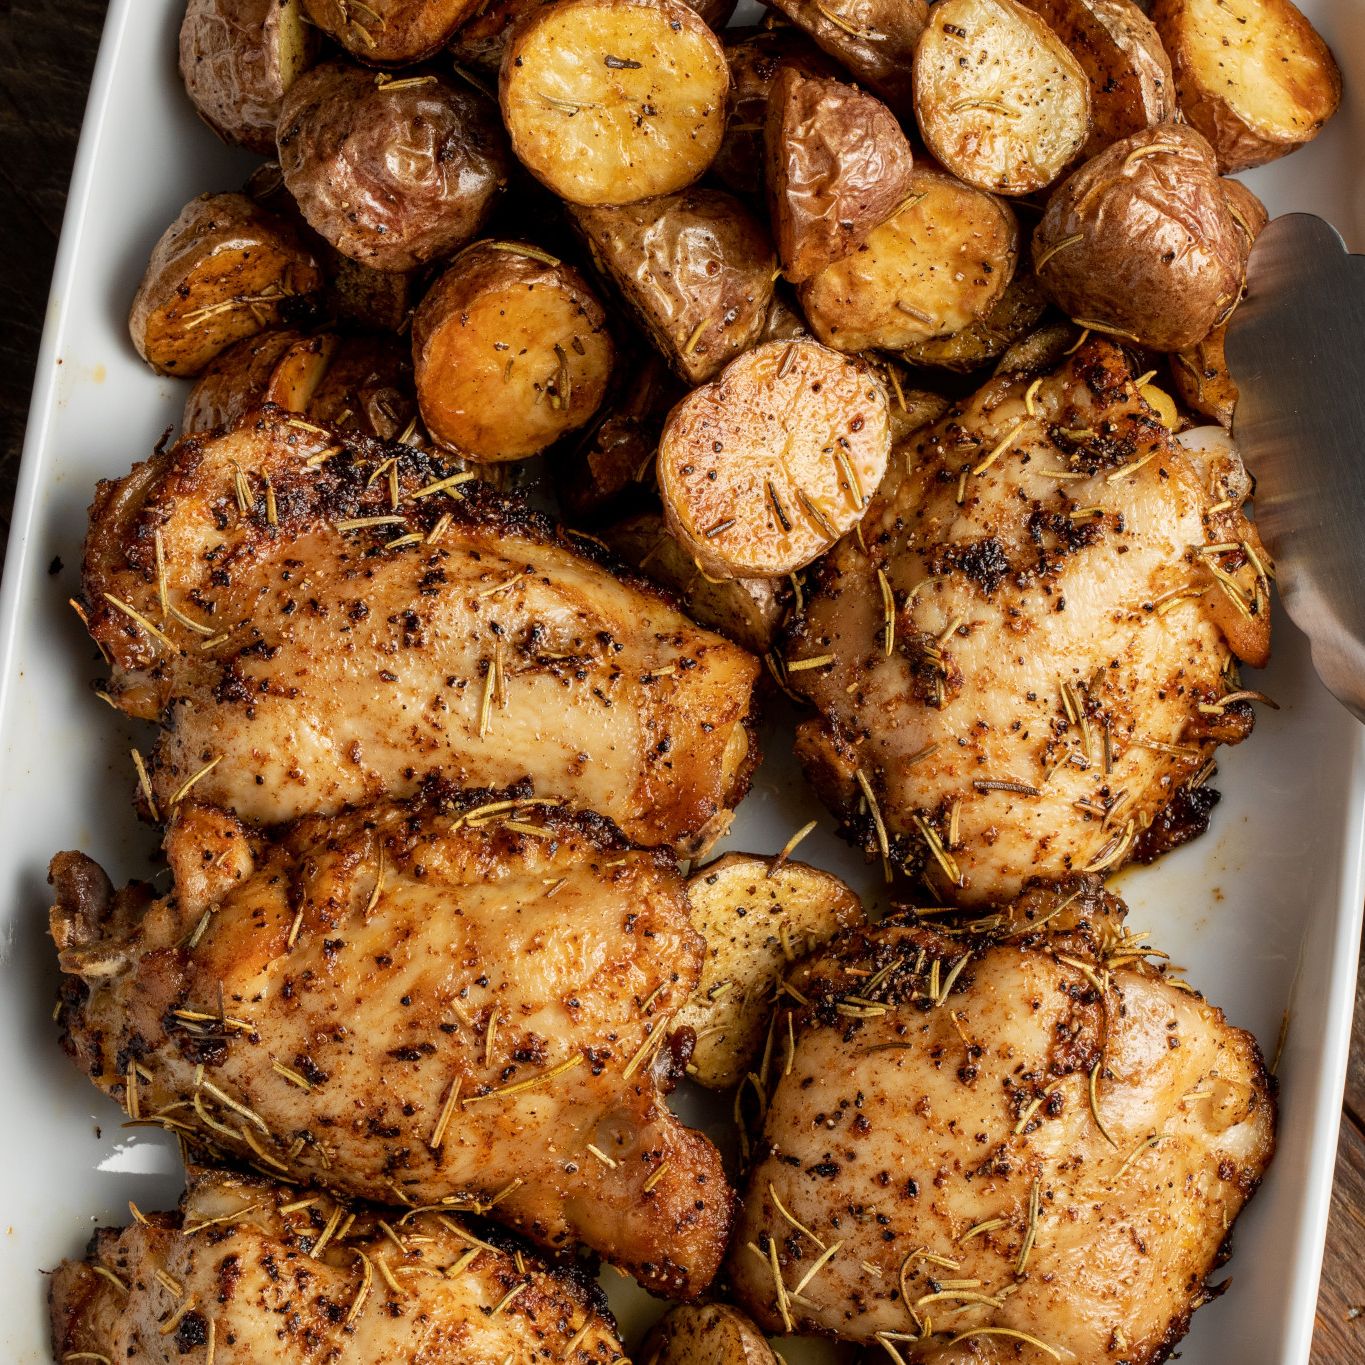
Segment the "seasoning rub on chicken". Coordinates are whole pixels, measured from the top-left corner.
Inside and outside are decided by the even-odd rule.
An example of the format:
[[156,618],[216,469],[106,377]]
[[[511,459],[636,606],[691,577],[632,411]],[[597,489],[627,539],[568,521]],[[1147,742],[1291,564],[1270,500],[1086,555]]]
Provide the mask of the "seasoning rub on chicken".
[[595,546],[412,448],[336,433],[267,407],[225,435],[187,438],[97,492],[85,551],[83,613],[113,669],[108,693],[120,709],[164,725],[150,770],[150,792],[162,816],[189,793],[265,825],[412,792],[429,772],[466,786],[505,785],[530,777],[539,796],[558,797],[609,817],[636,842],[694,849],[725,829],[757,759],[749,719],[757,662],[743,650],[691,623],[642,579],[609,570]]
[[691,1031],[670,1027],[700,978],[704,943],[690,925],[684,885],[671,852],[636,850],[601,820],[517,793],[458,795],[430,788],[419,798],[301,822],[265,838],[215,808],[181,806],[166,835],[175,892],[159,899],[141,885],[116,894],[97,865],[77,853],[54,859],[52,929],[65,976],[59,1017],[67,1050],[98,1085],[141,1121],[159,1123],[199,1149],[353,1196],[397,1205],[433,1205],[491,1215],[556,1250],[579,1240],[663,1295],[695,1298],[714,1277],[730,1226],[732,1198],[716,1149],[674,1117],[661,1098],[690,1056]]
[[825,1333],[871,1345],[891,1342],[889,1358],[935,1365],[1013,1365],[1113,1361],[1150,1365],[1165,1359],[1209,1295],[1208,1275],[1222,1260],[1230,1226],[1270,1163],[1275,1119],[1273,1092],[1256,1043],[1201,997],[1150,965],[1146,936],[1125,929],[1122,906],[1087,877],[1057,890],[1029,890],[981,935],[936,933],[910,913],[846,933],[794,972],[788,994],[795,1040],[790,1061],[778,1072],[731,1256],[737,1293],[765,1329]]
[[157,1365],[254,1365],[285,1360],[315,1365],[352,1361],[373,1365],[411,1365],[416,1361],[509,1362],[557,1361],[569,1365],[608,1365],[626,1360],[614,1323],[599,1291],[576,1272],[555,1272],[507,1238],[438,1211],[386,1210],[341,1204],[327,1196],[258,1177],[192,1168],[179,1212],[142,1214],[126,1229],[104,1228],[94,1234],[85,1259],[65,1261],[52,1275],[48,1289],[56,1360]]
[[1269,652],[1269,562],[1241,508],[1250,484],[1235,455],[1205,459],[1181,448],[1148,405],[1121,348],[1106,340],[1089,340],[1050,376],[1002,375],[906,444],[858,530],[815,567],[810,595],[785,650],[789,684],[814,702],[819,714],[801,724],[797,742],[808,776],[854,840],[897,867],[922,874],[945,899],[973,906],[1011,898],[1028,878],[1110,871],[1169,842],[1173,823],[1198,824],[1212,800],[1203,787],[1216,745],[1241,740],[1252,726],[1251,693],[1238,682],[1237,660],[1263,665]]

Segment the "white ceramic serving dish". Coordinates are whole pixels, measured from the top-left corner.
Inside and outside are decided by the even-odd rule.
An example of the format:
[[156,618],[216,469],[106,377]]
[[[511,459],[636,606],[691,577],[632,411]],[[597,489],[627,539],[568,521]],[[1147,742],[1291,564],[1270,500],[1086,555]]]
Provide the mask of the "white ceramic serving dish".
[[[176,1152],[156,1135],[120,1128],[121,1117],[62,1057],[50,1018],[57,972],[46,930],[46,861],[57,849],[82,848],[118,877],[145,873],[152,836],[130,816],[132,728],[92,694],[101,662],[66,603],[75,590],[86,508],[96,479],[122,475],[179,417],[183,385],[153,376],[135,357],[125,330],[126,309],[153,242],[186,200],[202,190],[236,188],[252,161],[223,147],[194,117],[177,80],[174,39],[184,0],[112,0],[91,93],[52,287],[0,603],[0,1228],[0,1360],[12,1365],[49,1361],[42,1270],[81,1250],[93,1226],[127,1220],[126,1200],[163,1208],[178,1195]],[[1292,1013],[1280,1065],[1282,1120],[1279,1154],[1267,1183],[1238,1227],[1231,1290],[1199,1314],[1181,1353],[1185,1365],[1302,1365],[1308,1359],[1348,1047],[1362,900],[1361,858],[1365,803],[1365,734],[1315,681],[1303,639],[1277,617],[1274,664],[1254,681],[1283,706],[1262,714],[1252,740],[1224,756],[1217,785],[1226,793],[1208,835],[1158,865],[1119,877],[1137,920],[1235,1021],[1254,1030],[1272,1056],[1286,1008]],[[1308,149],[1249,178],[1274,211],[1307,209],[1332,219],[1357,251],[1365,241],[1365,6],[1358,0],[1317,0],[1308,7],[1346,67],[1347,103],[1331,128]],[[728,844],[768,852],[819,810],[794,772],[777,716],[766,762]],[[831,834],[827,816],[800,852],[867,887],[867,872]],[[636,1327],[657,1309],[609,1275],[627,1323]],[[789,1361],[834,1359],[826,1348],[786,1345]],[[685,1096],[684,1108],[710,1128],[723,1121]]]

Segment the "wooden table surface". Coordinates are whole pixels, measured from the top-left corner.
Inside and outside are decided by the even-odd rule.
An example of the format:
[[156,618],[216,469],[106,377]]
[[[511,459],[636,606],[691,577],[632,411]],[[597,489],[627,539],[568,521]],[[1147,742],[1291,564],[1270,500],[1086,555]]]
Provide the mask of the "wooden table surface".
[[[68,180],[107,0],[0,0],[0,184],[10,203],[0,220],[0,323],[0,542],[7,532],[33,374]],[[1314,1365],[1344,1365],[1365,1359],[1365,973],[1357,1002],[1350,1074],[1345,1101],[1330,1224],[1312,1360]]]

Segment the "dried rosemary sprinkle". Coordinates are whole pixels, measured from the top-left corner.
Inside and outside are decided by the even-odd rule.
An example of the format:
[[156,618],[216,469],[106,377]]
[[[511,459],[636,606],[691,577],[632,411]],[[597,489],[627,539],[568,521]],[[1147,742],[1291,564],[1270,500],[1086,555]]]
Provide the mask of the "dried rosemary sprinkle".
[[1059,1362],[1064,1359],[1056,1349],[1032,1335],[1015,1329],[1003,1327],[980,1327],[966,1330],[952,1337],[947,1344],[949,1348],[971,1338],[983,1336],[996,1336],[1014,1338],[1038,1348]]
[[[501,240],[481,242],[482,247],[526,256],[553,267],[561,264],[560,260],[549,253],[528,244]],[[553,103],[566,104],[571,102],[565,101],[549,101]],[[587,106],[573,105],[574,110]],[[542,96],[548,100],[549,96]]]
[[589,1143],[585,1145],[587,1151],[608,1168],[615,1169],[618,1163],[610,1156],[592,1143]]
[[135,747],[131,749],[131,756],[137,775],[140,790],[147,805],[150,816],[154,822],[159,821],[159,815],[148,773],[143,759],[138,749]]
[[836,657],[832,652],[798,659],[787,659],[785,666],[787,674],[827,667],[836,662]]
[[212,771],[222,762],[226,755],[218,755],[189,778],[174,792],[168,803],[168,807],[172,808],[179,804],[189,793],[193,787]]
[[878,566],[876,572],[883,608],[883,637],[882,641],[884,657],[890,658],[894,650],[896,624],[894,596],[889,579],[882,567]]
[[657,1166],[642,1186],[643,1191],[647,1193],[653,1190],[666,1173],[671,1165],[671,1160],[666,1159]]
[[350,1326],[359,1315],[368,1296],[373,1280],[373,1266],[368,1256],[358,1248],[350,1248],[362,1263],[361,1281],[344,1320],[344,1325]]
[[341,520],[334,522],[336,530],[344,532],[388,525],[402,525],[406,523],[406,518],[400,515],[375,515]]
[[[555,1066],[530,1077],[488,1090],[480,1094],[458,1099],[458,1082],[455,1093],[455,1101],[461,1110],[483,1101],[503,1098],[533,1089],[550,1082],[581,1064],[583,1057],[581,1053],[576,1053]],[[434,1133],[431,1145],[436,1146]],[[661,1029],[658,1036],[663,1037]]]
[[957,1238],[958,1245],[964,1244],[978,1236],[1007,1225],[1007,1220],[1000,1217],[995,1217],[973,1225]]
[[771,479],[766,481],[766,489],[771,506],[784,533],[790,533],[792,529],[792,523]]
[[871,783],[861,768],[856,768],[855,777],[861,789],[876,831],[879,849],[884,858],[889,857],[890,849],[887,831]]
[[312,1090],[312,1084],[298,1072],[275,1059],[271,1059],[271,1066],[274,1071],[289,1083],[306,1092]]
[[1027,1226],[1025,1237],[1016,1266],[1016,1275],[1023,1275],[1035,1241],[1039,1214],[1040,1192],[1040,1180],[1035,1178],[1031,1186]]
[[1084,240],[1084,234],[1077,233],[1064,238],[1050,246],[1035,262],[1035,273],[1040,273],[1047,263],[1059,252]]
[[972,475],[979,475],[991,467],[1016,439],[1026,423],[1020,421],[1015,424],[988,454],[984,459],[971,470]]
[[765,875],[769,879],[782,868],[794,850],[818,825],[818,821],[812,820],[803,826],[790,837],[770,864]]
[[769,1197],[780,1216],[797,1231],[806,1237],[817,1247],[822,1251],[828,1250],[827,1244],[791,1214],[779,1198],[771,1181],[768,1184]]
[[1098,1130],[1112,1148],[1117,1149],[1118,1143],[1104,1125],[1099,1115],[1097,1088],[1099,1074],[1103,1064],[1101,1060],[1096,1062],[1089,1074],[1088,1090],[1089,1094],[1089,1103],[1093,1120]]
[[178,652],[178,646],[161,630],[129,604],[105,591],[103,598],[111,605],[126,615],[136,624],[150,635],[154,641],[163,645],[172,653]]

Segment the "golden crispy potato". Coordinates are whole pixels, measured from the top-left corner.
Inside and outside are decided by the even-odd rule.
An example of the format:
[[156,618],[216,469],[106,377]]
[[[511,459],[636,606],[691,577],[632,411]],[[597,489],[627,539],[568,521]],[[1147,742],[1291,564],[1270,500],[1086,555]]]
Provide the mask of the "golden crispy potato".
[[788,579],[746,578],[713,579],[708,577],[667,528],[663,518],[655,513],[642,513],[602,530],[601,537],[621,558],[657,582],[678,594],[688,615],[699,624],[712,629],[753,652],[761,655],[771,649],[794,596]]
[[195,381],[187,397],[182,418],[182,433],[187,434],[203,432],[235,423],[242,415],[261,404],[272,374],[283,355],[298,342],[305,340],[305,333],[285,327],[245,338],[224,350],[209,363]]
[[890,441],[887,396],[870,368],[809,340],[764,343],[734,360],[713,383],[693,391],[668,416],[658,450],[658,475],[668,528],[709,575],[722,578],[772,577],[789,573],[812,561],[859,521],[885,470]]
[[777,1357],[756,1325],[737,1309],[725,1304],[683,1305],[672,1308],[651,1331],[637,1355],[642,1365],[779,1365]]
[[893,113],[879,100],[840,81],[809,76],[790,64],[779,73],[771,89],[765,129],[766,173],[774,234],[786,279],[799,284],[856,249],[875,227],[892,215],[911,191],[912,151]]
[[519,243],[485,241],[465,250],[432,287],[413,316],[412,341],[418,401],[423,420],[433,439],[477,463],[522,459],[546,448],[565,433],[583,426],[599,408],[608,387],[614,353],[602,305],[577,271],[534,247]]
[[993,308],[983,317],[950,336],[929,339],[909,345],[900,354],[913,364],[966,373],[998,358],[1012,345],[1031,333],[1036,327],[1047,306],[1047,298],[1031,272],[1015,273],[1015,275]]
[[200,117],[224,140],[266,155],[274,154],[276,127],[281,101],[300,74],[312,64],[318,49],[318,33],[304,18],[299,0],[189,0],[179,34],[179,66],[185,88]]
[[697,871],[689,880],[687,891],[693,927],[707,940],[702,977],[691,999],[675,1017],[674,1027],[691,1026],[697,1037],[689,1072],[701,1085],[725,1089],[741,1081],[763,1043],[776,985],[791,965],[843,930],[865,924],[865,914],[858,896],[836,876],[810,865],[730,852]]
[[1047,23],[1081,65],[1090,81],[1091,131],[1079,155],[1086,160],[1115,141],[1176,116],[1176,91],[1171,64],[1153,24],[1133,0],[1020,0]]
[[1328,46],[1291,0],[1156,0],[1150,14],[1173,64],[1180,107],[1187,121],[1200,131],[1214,147],[1221,171],[1234,172],[1275,160],[1314,138],[1338,107],[1342,91],[1340,70]]
[[679,0],[555,0],[529,16],[513,33],[502,65],[499,90],[502,112],[515,154],[540,181],[570,203],[620,205],[686,188],[706,170],[718,150],[723,133],[729,74],[721,44],[697,13]]
[[1198,132],[1181,124],[1167,123],[1125,138],[1085,164],[1054,192],[1032,239],[1034,270],[1044,289],[1076,323],[1157,350],[1174,352],[1195,344],[1229,313],[1240,293],[1248,247],[1217,174],[1212,148]]
[[902,121],[913,115],[912,54],[929,17],[928,0],[773,0],[774,7],[805,32],[823,49],[851,73],[855,79],[878,95]]
[[190,201],[158,241],[133,301],[128,324],[138,355],[160,373],[194,377],[233,342],[277,326],[297,314],[305,297],[317,291],[324,282],[317,262],[287,222],[269,213],[244,194],[206,194]]
[[1051,184],[1080,151],[1090,133],[1090,88],[1086,73],[1064,43],[1041,18],[1015,0],[939,0],[915,49],[914,70],[914,112],[927,148],[946,168],[968,184],[1003,194],[1025,195]]
[[1014,274],[1019,248],[1018,224],[1006,201],[966,185],[939,170],[917,164],[910,177],[910,191],[901,209],[869,234],[858,251],[820,272],[799,289],[800,302],[814,334],[828,345],[853,353],[872,348],[900,350],[931,338],[952,335],[985,317],[999,302]]
[[341,253],[376,269],[405,271],[448,254],[470,240],[485,223],[509,170],[503,139],[493,107],[474,92],[430,73],[394,79],[338,63],[326,63],[301,76],[284,99],[278,129],[278,154],[284,182],[309,225]]
[[406,65],[430,56],[442,47],[474,7],[478,0],[303,0],[312,21],[360,61],[381,65]]
[[691,189],[638,204],[616,207],[577,207],[572,214],[588,239],[596,263],[607,274],[675,372],[691,386],[712,378],[725,364],[756,341],[766,322],[777,264],[766,228],[732,195],[715,189]]

